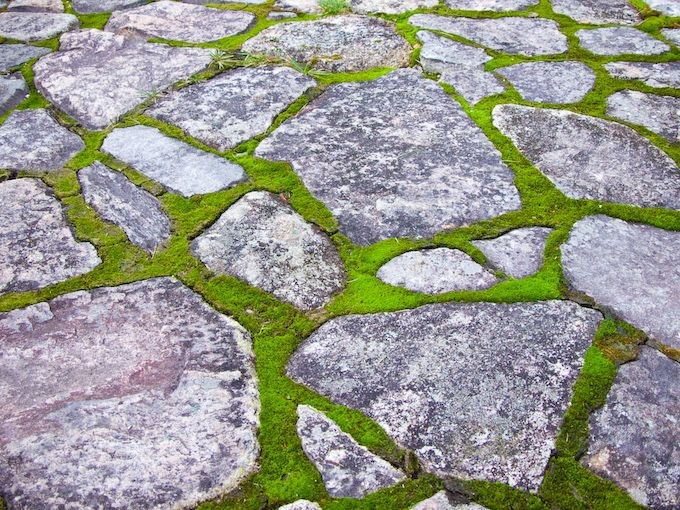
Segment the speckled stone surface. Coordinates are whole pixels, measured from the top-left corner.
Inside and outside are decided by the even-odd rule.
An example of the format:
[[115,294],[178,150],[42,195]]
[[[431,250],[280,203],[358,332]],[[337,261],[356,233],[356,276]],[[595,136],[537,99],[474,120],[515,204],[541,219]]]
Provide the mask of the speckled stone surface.
[[279,510],[321,510],[321,506],[317,503],[306,500],[299,500],[292,503],[279,507]]
[[605,64],[605,68],[611,76],[621,79],[630,80],[639,80],[648,86],[658,88],[671,87],[680,88],[680,62],[657,63],[637,62],[613,62]]
[[614,23],[619,24],[632,24],[640,22],[641,18],[635,7],[634,9],[628,0],[551,0],[552,7],[555,12],[559,14],[564,14],[581,23],[598,24]]
[[257,439],[259,401],[250,336],[237,322],[212,310],[199,296],[173,278],[159,278],[126,285],[69,293],[47,302],[0,314],[0,336],[3,340],[3,369],[0,373],[0,393],[3,399],[3,423],[0,429],[0,483],[10,508],[143,508],[170,509],[194,507],[198,502],[225,494],[255,470],[259,451]]
[[79,20],[74,15],[62,13],[20,12],[4,12],[0,14],[0,37],[25,41],[35,41],[47,39],[54,37],[64,32],[79,28]]
[[537,272],[543,264],[545,246],[552,229],[543,227],[530,227],[516,229],[494,239],[472,241],[472,244],[482,251],[490,264],[507,274],[515,278],[525,278]]
[[79,13],[90,13],[109,12],[133,7],[147,3],[149,0],[71,0],[74,10]]
[[295,12],[283,11],[271,11],[267,16],[267,20],[278,21],[286,19],[295,18],[299,15]]
[[59,13],[64,12],[64,6],[62,0],[12,0],[8,7],[8,11],[42,12],[46,12]]
[[661,34],[673,44],[680,47],[680,28],[676,28],[674,29],[661,29]]
[[308,223],[287,204],[269,192],[259,191],[246,194],[234,204],[208,229],[191,243],[192,252],[205,263],[208,268],[217,273],[232,275],[273,294],[278,298],[305,310],[315,309],[324,305],[332,295],[344,287],[345,277],[343,265],[335,247],[327,236],[316,227]]
[[446,5],[452,9],[476,11],[493,11],[498,12],[523,10],[538,4],[539,0],[445,0]]
[[641,125],[674,143],[680,143],[680,98],[650,94],[629,90],[616,92],[607,99],[607,115],[625,121]]
[[438,5],[438,0],[349,0],[350,7],[354,12],[361,13],[375,13],[398,14],[421,8],[432,8]]
[[612,480],[627,491],[634,500],[647,507],[659,510],[672,510],[680,507],[680,450],[677,443],[680,435],[680,425],[677,418],[680,414],[680,397],[677,390],[680,379],[680,365],[652,348],[642,346],[638,360],[621,366],[604,407],[596,411],[590,419],[591,439],[588,452],[583,459],[584,464],[599,475]]
[[485,510],[485,507],[474,503],[453,503],[447,494],[447,492],[442,490],[437,493],[433,496],[419,503],[411,508],[411,510]]
[[[19,72],[14,74],[5,76],[0,75],[0,116],[16,106],[28,96],[29,90],[23,77]],[[2,132],[2,128],[0,126],[0,132]],[[0,153],[3,151],[0,148]]]
[[287,9],[310,14],[321,14],[323,11],[317,0],[276,0],[274,3],[274,7],[280,9]]
[[575,34],[583,48],[597,55],[656,55],[664,53],[672,49],[667,44],[640,30],[630,27],[606,27],[608,28],[586,29],[577,30]]
[[32,59],[46,54],[50,52],[50,48],[37,47],[24,44],[2,44],[0,47],[0,71],[5,71],[18,66]]
[[591,68],[581,62],[567,61],[565,62],[528,62],[501,68],[495,71],[510,81],[513,86],[526,101],[545,103],[564,104],[579,102],[590,92],[595,84],[595,73]]
[[680,3],[677,2],[677,0],[646,0],[647,5],[654,10],[658,11],[667,16],[680,17]]

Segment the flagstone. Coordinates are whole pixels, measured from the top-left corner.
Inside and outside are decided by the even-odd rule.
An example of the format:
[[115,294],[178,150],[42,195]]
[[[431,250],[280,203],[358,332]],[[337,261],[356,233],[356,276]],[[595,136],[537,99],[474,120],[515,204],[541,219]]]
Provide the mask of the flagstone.
[[17,67],[30,60],[44,55],[52,51],[48,48],[32,46],[24,44],[2,44],[0,47],[0,71],[4,72],[12,68]]
[[647,62],[613,62],[605,64],[605,68],[612,77],[627,80],[639,80],[650,87],[659,88],[669,87],[680,88],[680,62],[655,63]]
[[0,37],[19,40],[28,42],[49,39],[67,31],[73,30],[78,28],[80,24],[79,20],[73,14],[57,13],[29,12],[2,12],[0,15]]
[[589,67],[581,62],[569,61],[562,62],[530,62],[512,65],[495,70],[510,81],[513,86],[526,101],[544,103],[563,104],[579,102],[591,91],[595,84],[595,72]]
[[[20,73],[16,73],[11,75],[5,76],[0,75],[0,115],[2,115],[16,106],[28,97],[29,91],[25,81]],[[3,130],[0,126],[0,132]]]
[[605,24],[609,23],[624,24],[634,24],[640,22],[641,18],[637,10],[632,6],[628,0],[551,0],[552,8],[556,13],[566,15],[579,22],[593,24]]
[[472,244],[482,251],[490,264],[514,278],[524,278],[536,274],[543,264],[545,247],[548,238],[553,230],[545,227],[529,227],[516,229],[494,239],[472,241]]
[[611,56],[616,55],[658,55],[671,50],[670,46],[646,33],[631,27],[608,27],[604,28],[578,30],[575,34],[583,48],[597,55]]
[[628,90],[613,93],[607,100],[607,115],[625,121],[641,125],[674,143],[680,143],[680,98],[669,96],[663,96]]

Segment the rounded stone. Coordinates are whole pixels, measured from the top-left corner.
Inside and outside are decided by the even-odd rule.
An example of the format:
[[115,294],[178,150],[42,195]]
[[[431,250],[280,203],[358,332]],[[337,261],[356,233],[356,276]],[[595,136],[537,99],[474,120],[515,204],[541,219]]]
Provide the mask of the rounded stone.
[[640,30],[630,27],[606,27],[608,28],[586,29],[577,30],[575,34],[583,48],[597,55],[611,56],[618,55],[657,55],[670,51],[671,47],[665,43]]
[[77,17],[71,14],[57,13],[23,12],[5,12],[0,14],[0,37],[25,41],[35,41],[47,39],[54,37],[64,32],[78,28],[80,23]]

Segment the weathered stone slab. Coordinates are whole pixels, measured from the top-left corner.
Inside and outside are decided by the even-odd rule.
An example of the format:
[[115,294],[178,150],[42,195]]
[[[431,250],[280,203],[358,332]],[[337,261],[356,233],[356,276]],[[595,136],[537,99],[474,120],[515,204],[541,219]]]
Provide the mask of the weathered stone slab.
[[355,15],[340,15],[310,21],[282,23],[266,29],[247,41],[242,47],[243,51],[256,54],[261,54],[304,63],[313,63],[315,68],[331,72],[360,71],[381,67],[404,67],[408,65],[412,47],[394,29],[394,24],[378,18]]
[[310,88],[317,84],[314,80],[288,67],[265,67],[240,68],[226,72],[210,80],[187,87],[173,93],[157,102],[146,114],[182,128],[188,134],[221,151],[225,151],[266,131],[278,115]]
[[75,29],[79,27],[79,19],[70,14],[60,13],[13,12],[12,12],[4,12],[0,14],[0,37],[14,39],[24,41],[35,41],[47,39],[54,37],[64,32]]
[[642,346],[638,360],[621,366],[604,407],[594,413],[591,419],[591,439],[587,455],[583,459],[583,463],[599,475],[612,480],[626,490],[634,500],[646,507],[662,510],[672,510],[680,507],[680,469],[680,451],[677,446],[680,429],[677,418],[680,414],[680,398],[677,390],[680,379],[680,365],[652,348]]
[[577,30],[575,34],[579,40],[581,46],[587,50],[597,55],[656,55],[664,53],[672,49],[667,44],[640,30],[630,27],[606,27],[608,28],[586,29]]
[[72,0],[72,4],[75,11],[82,14],[105,12],[110,12],[133,7],[147,3],[149,0]]
[[525,489],[536,490],[539,486],[582,363],[582,356],[591,342],[602,315],[569,301],[506,304],[482,303],[449,303],[429,305],[407,311],[339,317],[326,322],[302,344],[289,362],[288,373],[291,378],[330,398],[336,403],[359,409],[380,424],[397,443],[414,451],[426,471],[445,477],[494,481]]
[[131,29],[149,37],[153,37],[198,43],[212,41],[243,33],[252,27],[257,19],[254,14],[242,11],[214,9],[201,6],[166,0],[161,0],[150,4],[127,10],[114,12],[105,27],[107,31],[118,32],[125,29]]
[[476,11],[493,11],[500,12],[524,10],[538,4],[540,0],[445,0],[446,5],[452,9]]
[[54,120],[45,109],[30,109],[12,112],[0,127],[0,168],[15,170],[41,170],[48,171],[61,169],[68,160],[85,148],[85,144],[79,136],[69,131]]
[[182,0],[186,3],[195,4],[225,4],[238,3],[256,5],[265,3],[269,0]]
[[292,503],[279,507],[279,510],[321,510],[321,508],[317,503],[306,500],[299,500]]
[[295,12],[281,11],[271,11],[267,16],[267,20],[278,21],[286,19],[295,18],[299,15]]
[[666,154],[632,129],[621,124],[562,110],[535,108],[517,105],[500,105],[493,109],[493,124],[513,141],[525,156],[568,197],[578,199],[589,199],[647,207],[658,207],[680,209],[680,170]]
[[[29,90],[20,72],[7,76],[0,75],[0,116],[16,106],[28,96]],[[0,132],[3,130],[0,126]],[[0,153],[3,151],[0,148]]]
[[568,48],[566,36],[560,32],[557,23],[551,20],[535,18],[509,17],[490,19],[477,19],[449,17],[427,14],[416,14],[409,19],[410,24],[422,28],[441,31],[460,36],[495,50],[513,54],[518,54],[531,56],[564,53]]
[[516,229],[494,239],[472,241],[472,244],[482,251],[492,265],[514,278],[524,278],[534,274],[540,269],[543,264],[545,246],[552,229],[543,227],[530,227]]
[[273,3],[275,8],[284,9],[288,9],[309,14],[321,14],[323,11],[317,0],[277,0]]
[[368,494],[396,484],[406,478],[403,473],[358,443],[321,412],[307,405],[298,405],[298,415],[297,430],[305,453],[321,474],[324,484],[329,495],[335,498],[361,498]]
[[632,6],[628,0],[551,0],[552,6],[554,11],[559,14],[564,14],[581,23],[598,24],[614,23],[621,24],[633,24],[642,20],[639,14]]
[[494,217],[520,207],[519,194],[514,186],[512,172],[502,161],[499,153],[460,107],[435,83],[422,77],[416,70],[404,68],[370,82],[340,84],[331,88],[295,116],[284,123],[257,147],[256,156],[269,159],[289,161],[308,189],[329,208],[339,221],[341,231],[356,243],[364,245],[392,237],[430,237],[442,230]]
[[0,47],[0,71],[6,71],[12,68],[17,67],[26,62],[34,58],[37,58],[50,52],[49,48],[38,47],[22,44],[2,44]]
[[612,77],[628,80],[640,80],[647,85],[651,87],[660,88],[669,87],[680,88],[680,62],[657,63],[637,62],[614,62],[605,64],[605,68]]
[[675,0],[646,0],[647,5],[654,10],[656,10],[667,16],[680,17],[680,4]]
[[663,36],[673,44],[680,47],[680,28],[676,28],[674,29],[662,29],[661,32]]
[[192,242],[192,251],[214,272],[234,276],[304,310],[319,308],[329,301],[332,295],[344,287],[345,277],[343,266],[336,249],[328,237],[316,227],[308,223],[288,205],[269,192],[250,192],[224,212],[217,222]]
[[349,4],[354,12],[365,14],[372,13],[399,14],[421,8],[432,8],[438,5],[438,0],[349,0]]
[[114,129],[106,138],[102,146],[102,150],[131,166],[136,170],[159,182],[173,192],[178,193],[186,197],[195,195],[215,192],[232,186],[247,179],[242,167],[226,159],[210,153],[202,151],[182,141],[169,137],[152,127],[138,125],[130,127]]
[[468,255],[461,251],[445,248],[433,249],[407,252],[389,261],[378,270],[377,277],[384,282],[396,286],[402,287],[417,292],[432,294],[464,290],[483,290],[499,282],[495,275],[478,264]]
[[508,79],[524,100],[543,103],[565,104],[579,102],[591,91],[595,83],[595,73],[591,68],[581,62],[568,61],[564,62],[528,62],[497,69],[496,72]]
[[442,490],[431,497],[415,505],[411,510],[485,510],[485,507],[474,503],[456,503],[452,502],[447,494],[447,492]]
[[[18,179],[0,182],[0,201],[3,205],[0,210],[0,257],[3,261],[0,267],[0,294],[8,292],[20,292],[39,289],[91,271],[101,262],[94,247],[89,243],[77,242],[67,223],[63,209],[44,184],[36,179]],[[3,405],[5,415],[2,420],[7,420],[7,407]],[[3,492],[8,489],[7,484],[3,484]]]
[[210,50],[198,48],[184,48],[148,43],[134,37],[118,35],[96,30],[85,30],[65,35],[61,38],[60,51],[43,57],[34,67],[36,86],[45,97],[89,129],[101,129],[116,121],[119,117],[144,101],[148,94],[159,91],[206,68],[211,63]]
[[63,2],[60,0],[12,0],[8,7],[8,11],[42,12],[46,12],[59,13],[64,12]]
[[680,233],[668,231],[645,225],[635,224],[604,216],[590,216],[576,223],[566,244],[562,245],[562,260],[565,276],[574,289],[589,296],[656,340],[680,350],[680,274],[677,270],[680,265]]
[[0,375],[3,415],[0,431],[0,483],[10,508],[192,508],[202,501],[227,493],[256,469],[259,401],[250,336],[237,322],[212,310],[199,296],[173,278],[159,278],[116,287],[107,287],[65,294],[50,301],[0,315],[0,336],[3,340],[3,369]]
[[662,96],[628,90],[616,92],[607,99],[607,115],[622,120],[641,125],[675,143],[680,143],[680,98],[669,96]]

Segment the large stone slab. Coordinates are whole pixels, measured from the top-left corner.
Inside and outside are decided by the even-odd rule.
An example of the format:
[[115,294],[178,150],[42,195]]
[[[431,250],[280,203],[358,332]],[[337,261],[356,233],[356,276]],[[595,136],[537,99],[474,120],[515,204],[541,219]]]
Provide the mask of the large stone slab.
[[680,4],[675,0],[646,0],[647,5],[653,9],[658,11],[667,16],[680,17]]
[[[3,261],[0,267],[0,294],[8,292],[20,292],[39,289],[88,272],[96,267],[101,261],[91,243],[77,242],[67,223],[64,212],[60,204],[42,182],[36,179],[16,179],[0,183],[0,201],[3,205],[0,210],[0,257]],[[3,412],[7,413],[7,408],[3,405]],[[3,483],[3,491],[8,488]],[[6,413],[3,419],[7,419]]]
[[248,193],[223,213],[217,222],[192,242],[192,251],[213,271],[234,276],[304,310],[314,309],[323,306],[332,295],[344,286],[345,276],[343,266],[336,249],[328,237],[316,227],[308,223],[288,205],[270,193],[261,191]]
[[211,63],[210,50],[198,48],[184,48],[148,43],[131,36],[116,35],[96,30],[86,30],[64,35],[61,39],[60,50],[44,57],[34,66],[36,87],[44,96],[62,110],[90,129],[103,129],[146,99],[146,95],[163,89],[206,68]]
[[492,11],[499,12],[523,10],[538,4],[540,0],[445,0],[446,5],[452,9],[476,11]]
[[317,84],[314,80],[288,67],[263,66],[250,68],[244,67],[226,72],[210,80],[187,87],[173,93],[159,101],[145,113],[151,116],[182,128],[184,132],[221,151],[225,151],[266,131],[278,115],[310,88]]
[[342,317],[329,320],[307,339],[292,357],[287,368],[290,377],[341,404],[360,410],[376,421],[399,444],[412,450],[418,457],[424,469],[439,476],[502,482],[518,488],[536,490],[539,486],[564,414],[569,404],[573,386],[582,365],[582,356],[590,344],[602,316],[597,312],[567,301],[507,304],[481,303],[450,303],[430,305],[406,311]]
[[641,125],[675,143],[680,143],[680,98],[669,96],[662,96],[629,90],[615,92],[607,100],[607,115],[625,121]]
[[680,365],[652,348],[642,346],[638,360],[620,367],[616,379],[603,408],[595,412],[590,422],[591,438],[588,452],[583,459],[584,464],[601,476],[612,480],[626,490],[634,500],[646,507],[661,510],[672,510],[680,507],[680,450],[677,445],[680,429],[677,417],[680,416],[680,400],[678,389],[680,378]]
[[50,301],[0,315],[0,337],[3,343],[3,369],[0,374],[3,423],[0,429],[0,483],[10,508],[192,508],[200,502],[227,493],[256,469],[259,401],[250,336],[237,322],[212,310],[199,296],[173,278],[159,278],[116,287],[107,287],[65,294]]
[[315,68],[331,72],[360,71],[381,67],[404,67],[408,65],[412,47],[394,29],[394,24],[378,18],[356,15],[340,15],[310,21],[281,23],[266,29],[247,41],[242,47],[243,51],[256,54],[261,54],[304,63],[313,63]]
[[75,11],[82,14],[105,12],[110,12],[133,7],[147,3],[150,0],[72,0],[72,4]]
[[438,5],[438,0],[349,0],[349,4],[354,12],[366,14],[367,13],[399,14],[421,8],[432,8]]
[[563,62],[532,62],[522,63],[495,70],[501,75],[508,79],[524,100],[528,101],[544,103],[563,104],[579,102],[590,92],[595,84],[595,73],[591,68],[580,62],[567,61]]
[[138,125],[130,127],[114,129],[106,138],[102,146],[103,151],[126,163],[138,171],[157,181],[173,192],[178,193],[186,197],[214,192],[225,189],[245,180],[246,176],[242,167],[226,159],[196,148],[182,141],[168,137],[155,128]]
[[557,23],[551,20],[535,18],[513,17],[507,17],[492,19],[477,19],[450,17],[428,14],[416,14],[409,19],[410,24],[422,28],[441,31],[460,36],[495,50],[513,54],[518,54],[530,56],[564,53],[568,48],[566,36],[560,32]]
[[411,510],[485,510],[485,507],[482,506],[475,503],[456,503],[451,501],[446,491],[441,490],[433,496],[415,505]]
[[562,261],[565,277],[574,289],[589,296],[656,340],[680,350],[680,273],[677,269],[680,265],[680,233],[668,231],[645,225],[635,224],[604,216],[590,216],[576,223],[566,244],[562,245]]
[[12,0],[8,7],[8,11],[42,12],[50,12],[57,13],[64,12],[64,6],[62,0]]
[[639,14],[632,6],[628,0],[551,0],[553,10],[557,13],[566,15],[581,23],[598,24],[614,23],[621,24],[633,24],[641,21]]
[[30,60],[46,54],[50,52],[50,48],[37,47],[24,44],[2,44],[0,47],[0,71],[4,72],[15,67],[17,67]]
[[47,39],[54,37],[64,32],[75,29],[79,27],[79,19],[70,14],[60,13],[9,12],[4,12],[0,14],[0,37],[25,41],[35,41]]
[[621,124],[562,110],[544,109],[515,105],[499,105],[493,109],[493,124],[513,141],[524,155],[569,198],[597,200],[646,207],[661,207],[680,210],[680,170],[666,154],[632,129]]
[[680,62],[657,63],[637,62],[613,62],[605,64],[605,68],[612,77],[627,80],[639,80],[650,87],[659,88],[669,87],[680,88]]
[[507,274],[515,278],[524,278],[534,274],[543,266],[545,246],[552,229],[543,227],[529,227],[516,229],[494,239],[472,241],[472,244],[483,252],[490,264]]
[[597,55],[603,55],[607,56],[618,55],[657,55],[669,51],[672,47],[640,30],[630,27],[606,27],[608,28],[586,29],[577,30],[575,34],[579,40],[580,45],[587,50]]
[[321,14],[323,11],[317,0],[277,0],[273,3],[275,8],[282,9],[292,10],[309,14]]
[[212,41],[243,33],[253,26],[257,19],[254,14],[241,11],[214,9],[201,6],[166,0],[161,0],[150,4],[127,10],[114,12],[106,25],[105,30],[116,32],[126,29],[131,29],[149,37],[153,37],[198,43]]
[[310,191],[329,208],[339,221],[341,231],[356,243],[364,245],[392,237],[430,237],[442,230],[494,217],[520,207],[519,195],[513,184],[513,173],[502,161],[499,153],[460,107],[435,83],[422,77],[416,70],[397,70],[371,82],[339,84],[329,89],[295,117],[288,120],[258,146],[256,156],[274,160],[288,160]]
[[[6,76],[0,75],[0,116],[19,104],[28,96],[29,92],[28,86],[20,73],[14,73],[16,74]],[[3,130],[0,126],[0,132]]]

